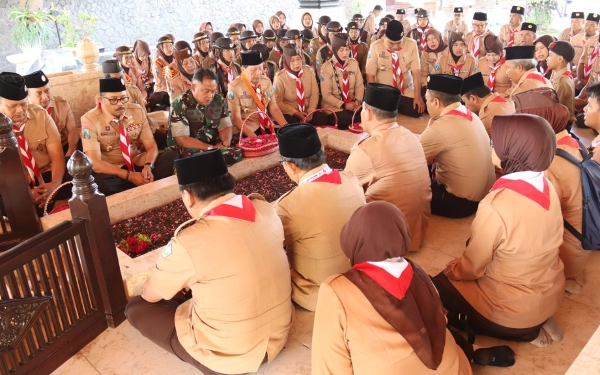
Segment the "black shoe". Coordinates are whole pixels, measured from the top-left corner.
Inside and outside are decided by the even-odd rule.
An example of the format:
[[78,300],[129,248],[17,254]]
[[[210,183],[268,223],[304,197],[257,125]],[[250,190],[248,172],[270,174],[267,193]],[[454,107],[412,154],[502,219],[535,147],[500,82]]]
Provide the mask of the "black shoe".
[[474,351],[473,356],[473,362],[477,364],[482,366],[486,366],[507,367],[514,365],[515,361],[515,352],[508,346],[504,345],[500,346],[485,348],[481,348]]

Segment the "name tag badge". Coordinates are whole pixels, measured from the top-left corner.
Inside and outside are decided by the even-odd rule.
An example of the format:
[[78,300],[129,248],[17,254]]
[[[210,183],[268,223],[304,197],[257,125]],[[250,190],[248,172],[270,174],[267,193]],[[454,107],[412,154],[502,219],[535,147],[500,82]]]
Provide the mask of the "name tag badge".
[[112,131],[113,132],[108,131],[110,132],[101,132],[101,136],[116,136],[116,132]]

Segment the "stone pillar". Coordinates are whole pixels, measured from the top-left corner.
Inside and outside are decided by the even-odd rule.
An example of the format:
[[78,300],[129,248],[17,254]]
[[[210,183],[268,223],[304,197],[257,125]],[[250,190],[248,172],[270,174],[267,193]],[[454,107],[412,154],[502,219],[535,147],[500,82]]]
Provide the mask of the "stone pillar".
[[100,285],[102,298],[108,325],[114,328],[125,320],[124,311],[127,301],[123,281],[117,256],[115,242],[111,230],[111,225],[105,196],[99,192],[92,175],[92,162],[82,151],[76,151],[71,157],[67,165],[67,169],[73,178],[73,196],[69,201],[69,205],[73,219],[80,218],[85,219],[88,237],[87,241],[91,248],[94,261],[94,265]]
[[76,48],[76,55],[83,64],[83,71],[86,72],[94,71],[98,70],[99,52],[97,45],[89,38],[83,38],[78,44]]

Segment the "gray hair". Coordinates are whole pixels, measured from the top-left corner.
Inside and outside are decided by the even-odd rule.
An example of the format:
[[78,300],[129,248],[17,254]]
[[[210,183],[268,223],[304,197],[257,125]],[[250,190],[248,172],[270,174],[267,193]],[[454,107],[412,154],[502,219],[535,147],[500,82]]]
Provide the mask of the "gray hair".
[[515,59],[513,60],[509,60],[515,67],[518,66],[522,66],[524,70],[528,70],[532,69],[536,67],[536,63],[535,59]]
[[398,115],[398,113],[397,109],[394,111],[386,111],[372,106],[364,102],[363,103],[363,109],[368,109],[372,111],[374,115],[377,120],[396,120]]

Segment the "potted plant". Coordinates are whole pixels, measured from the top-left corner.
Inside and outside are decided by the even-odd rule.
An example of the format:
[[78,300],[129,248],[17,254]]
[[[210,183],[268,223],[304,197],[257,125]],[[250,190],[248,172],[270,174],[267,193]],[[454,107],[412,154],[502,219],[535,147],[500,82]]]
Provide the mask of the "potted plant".
[[72,21],[70,10],[63,10],[61,14],[55,17],[55,21],[63,26],[65,33],[65,42],[59,47],[76,47],[79,42],[85,38],[90,38],[95,31],[97,27],[98,18],[81,11],[78,13],[78,24],[75,25]]
[[9,20],[15,23],[11,37],[12,43],[22,49],[24,53],[35,51],[41,51],[42,47],[48,42],[50,35],[50,31],[46,24],[49,19],[49,15],[41,8],[32,12],[29,8],[29,2],[26,2],[23,8],[16,6],[12,7],[8,13]]

